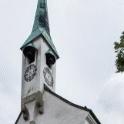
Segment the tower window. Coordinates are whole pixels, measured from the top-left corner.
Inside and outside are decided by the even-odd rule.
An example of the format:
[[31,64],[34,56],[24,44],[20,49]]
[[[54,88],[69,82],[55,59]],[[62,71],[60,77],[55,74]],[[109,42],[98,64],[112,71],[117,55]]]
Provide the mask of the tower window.
[[30,46],[25,47],[23,51],[23,52],[25,56],[28,60],[28,62],[29,64],[35,61],[35,57],[37,49],[33,46],[32,45],[28,45]]
[[50,51],[46,53],[46,63],[50,68],[53,67],[51,66],[55,64],[56,60],[54,55],[53,55]]

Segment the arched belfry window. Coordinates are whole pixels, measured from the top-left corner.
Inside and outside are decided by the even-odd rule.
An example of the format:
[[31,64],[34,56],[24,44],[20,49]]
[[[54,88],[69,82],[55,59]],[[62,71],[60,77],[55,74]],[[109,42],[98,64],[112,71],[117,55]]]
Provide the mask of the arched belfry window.
[[49,50],[46,54],[46,64],[49,65],[47,66],[51,68],[53,64],[54,65],[56,61],[56,59],[53,53]]
[[30,44],[26,46],[23,51],[24,55],[27,59],[29,64],[34,62],[36,57],[37,49],[32,45],[34,44]]

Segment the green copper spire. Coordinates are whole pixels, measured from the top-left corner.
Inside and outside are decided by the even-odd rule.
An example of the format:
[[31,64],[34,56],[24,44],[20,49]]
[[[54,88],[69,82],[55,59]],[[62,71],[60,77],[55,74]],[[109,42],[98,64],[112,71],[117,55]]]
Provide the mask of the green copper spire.
[[50,35],[49,24],[48,17],[47,4],[47,0],[38,0],[37,10],[36,11],[34,23],[31,34],[30,35],[21,48],[23,50],[27,45],[40,36],[44,38],[46,42],[52,50],[58,59],[59,57],[55,47],[53,43]]
[[44,28],[47,32],[48,33],[50,34],[49,29],[48,13],[47,10],[47,1],[45,0],[39,0],[38,2],[37,9],[35,17],[34,25],[32,31],[34,31],[38,29],[39,27]]

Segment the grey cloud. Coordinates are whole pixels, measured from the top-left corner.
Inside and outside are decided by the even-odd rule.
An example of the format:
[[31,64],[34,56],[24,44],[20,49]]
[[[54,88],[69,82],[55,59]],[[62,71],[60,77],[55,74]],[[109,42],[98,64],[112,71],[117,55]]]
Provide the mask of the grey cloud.
[[[55,0],[48,0],[49,18],[50,21],[51,35],[60,55],[60,60],[57,61],[57,85],[56,89],[57,93],[78,104],[85,106],[91,107],[102,121],[106,124],[120,124],[124,123],[123,116],[123,108],[122,103],[124,103],[122,98],[123,90],[123,81],[115,85],[112,83],[106,85],[102,94],[101,91],[106,83],[107,82],[117,82],[120,81],[121,76],[116,79],[114,75],[111,81],[110,81],[110,76],[115,72],[114,61],[115,57],[113,47],[113,42],[119,39],[120,34],[124,29],[124,5],[122,0]],[[20,110],[20,101],[21,79],[21,52],[19,49],[22,44],[28,36],[30,34],[33,23],[37,1],[38,0],[13,0],[9,1],[5,0],[0,2],[0,12],[1,18],[0,27],[0,47],[0,59],[1,57],[0,66],[0,98],[4,101],[0,103],[0,110],[1,108],[0,117],[0,123],[10,124],[15,121],[18,114]],[[4,111],[3,107],[4,103],[8,105]],[[108,109],[108,113],[106,112]]]

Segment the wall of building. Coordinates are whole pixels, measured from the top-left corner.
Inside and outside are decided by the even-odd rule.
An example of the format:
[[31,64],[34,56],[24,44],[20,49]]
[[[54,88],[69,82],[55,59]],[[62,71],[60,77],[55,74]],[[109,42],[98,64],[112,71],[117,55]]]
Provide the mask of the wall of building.
[[30,119],[27,121],[26,122],[23,118],[23,116],[21,116],[17,124],[85,124],[86,117],[88,116],[88,112],[75,107],[70,105],[67,103],[66,103],[60,99],[50,93],[46,91],[45,91],[43,95],[44,107],[43,105],[44,109],[43,115],[42,113],[41,115],[37,113],[34,109],[32,109],[35,103],[34,102],[30,103],[27,106],[29,110],[30,108],[31,112]]

